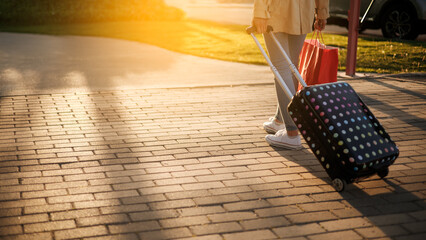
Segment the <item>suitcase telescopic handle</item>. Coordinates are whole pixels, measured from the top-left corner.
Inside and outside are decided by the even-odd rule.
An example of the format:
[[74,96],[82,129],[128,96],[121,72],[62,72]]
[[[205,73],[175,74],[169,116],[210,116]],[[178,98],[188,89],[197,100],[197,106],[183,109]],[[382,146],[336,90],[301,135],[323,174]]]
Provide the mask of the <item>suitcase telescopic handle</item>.
[[[293,94],[285,83],[279,72],[273,64],[265,51],[255,35],[257,29],[253,26],[251,26],[246,29],[246,33],[250,34],[258,47],[271,69],[275,77],[277,78],[280,85],[281,86],[288,97],[290,100],[293,96]],[[284,49],[282,47],[275,35],[271,26],[267,26],[267,32],[271,37],[272,38],[289,65],[291,71],[296,78],[301,84],[304,88],[307,86],[306,82],[305,82],[295,66],[291,61]]]

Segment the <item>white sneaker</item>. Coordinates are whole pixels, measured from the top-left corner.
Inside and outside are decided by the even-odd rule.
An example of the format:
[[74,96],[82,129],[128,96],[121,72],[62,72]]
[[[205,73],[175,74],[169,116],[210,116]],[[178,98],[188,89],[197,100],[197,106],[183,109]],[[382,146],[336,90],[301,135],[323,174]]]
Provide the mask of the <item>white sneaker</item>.
[[265,137],[265,140],[272,146],[289,149],[301,149],[302,147],[301,143],[301,139],[299,135],[295,137],[290,138],[287,134],[286,130],[284,128],[283,130],[279,130],[275,135],[270,134]]
[[274,134],[280,130],[284,129],[285,128],[285,124],[283,123],[280,124],[276,123],[276,122],[274,117],[270,117],[268,122],[264,122],[263,125],[264,130],[268,133],[273,134]]

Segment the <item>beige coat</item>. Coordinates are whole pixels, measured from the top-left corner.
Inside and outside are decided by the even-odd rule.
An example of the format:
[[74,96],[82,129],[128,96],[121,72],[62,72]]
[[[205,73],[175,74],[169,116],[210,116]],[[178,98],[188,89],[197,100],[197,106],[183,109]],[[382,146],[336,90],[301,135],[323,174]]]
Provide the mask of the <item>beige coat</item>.
[[329,0],[255,0],[254,5],[254,17],[269,19],[267,24],[272,26],[275,32],[284,32],[290,34],[297,35],[306,34],[312,31],[312,24],[316,13],[319,19],[327,19],[329,16]]

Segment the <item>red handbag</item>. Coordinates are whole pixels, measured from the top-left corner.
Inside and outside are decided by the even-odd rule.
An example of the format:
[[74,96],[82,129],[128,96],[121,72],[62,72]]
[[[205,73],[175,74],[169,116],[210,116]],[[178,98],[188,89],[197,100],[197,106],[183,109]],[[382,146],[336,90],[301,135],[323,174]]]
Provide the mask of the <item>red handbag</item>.
[[[318,36],[322,37],[321,32],[315,31],[313,37],[309,40],[305,40],[302,50],[299,57],[299,71],[302,77],[305,81],[308,86],[312,85],[335,82],[337,81],[338,57],[338,48],[332,47],[327,46],[319,41]],[[299,83],[298,90],[303,88]]]

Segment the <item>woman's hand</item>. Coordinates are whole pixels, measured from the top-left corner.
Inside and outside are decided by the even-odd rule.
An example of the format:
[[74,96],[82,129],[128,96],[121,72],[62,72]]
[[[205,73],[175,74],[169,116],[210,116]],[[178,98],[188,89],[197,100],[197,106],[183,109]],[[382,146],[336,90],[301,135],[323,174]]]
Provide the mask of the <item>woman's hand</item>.
[[258,18],[254,17],[252,23],[254,27],[255,25],[256,29],[257,33],[258,33],[262,34],[267,32],[267,19],[263,18]]
[[314,28],[319,31],[320,31],[324,30],[326,25],[327,21],[326,19],[320,19],[316,18],[314,25]]

